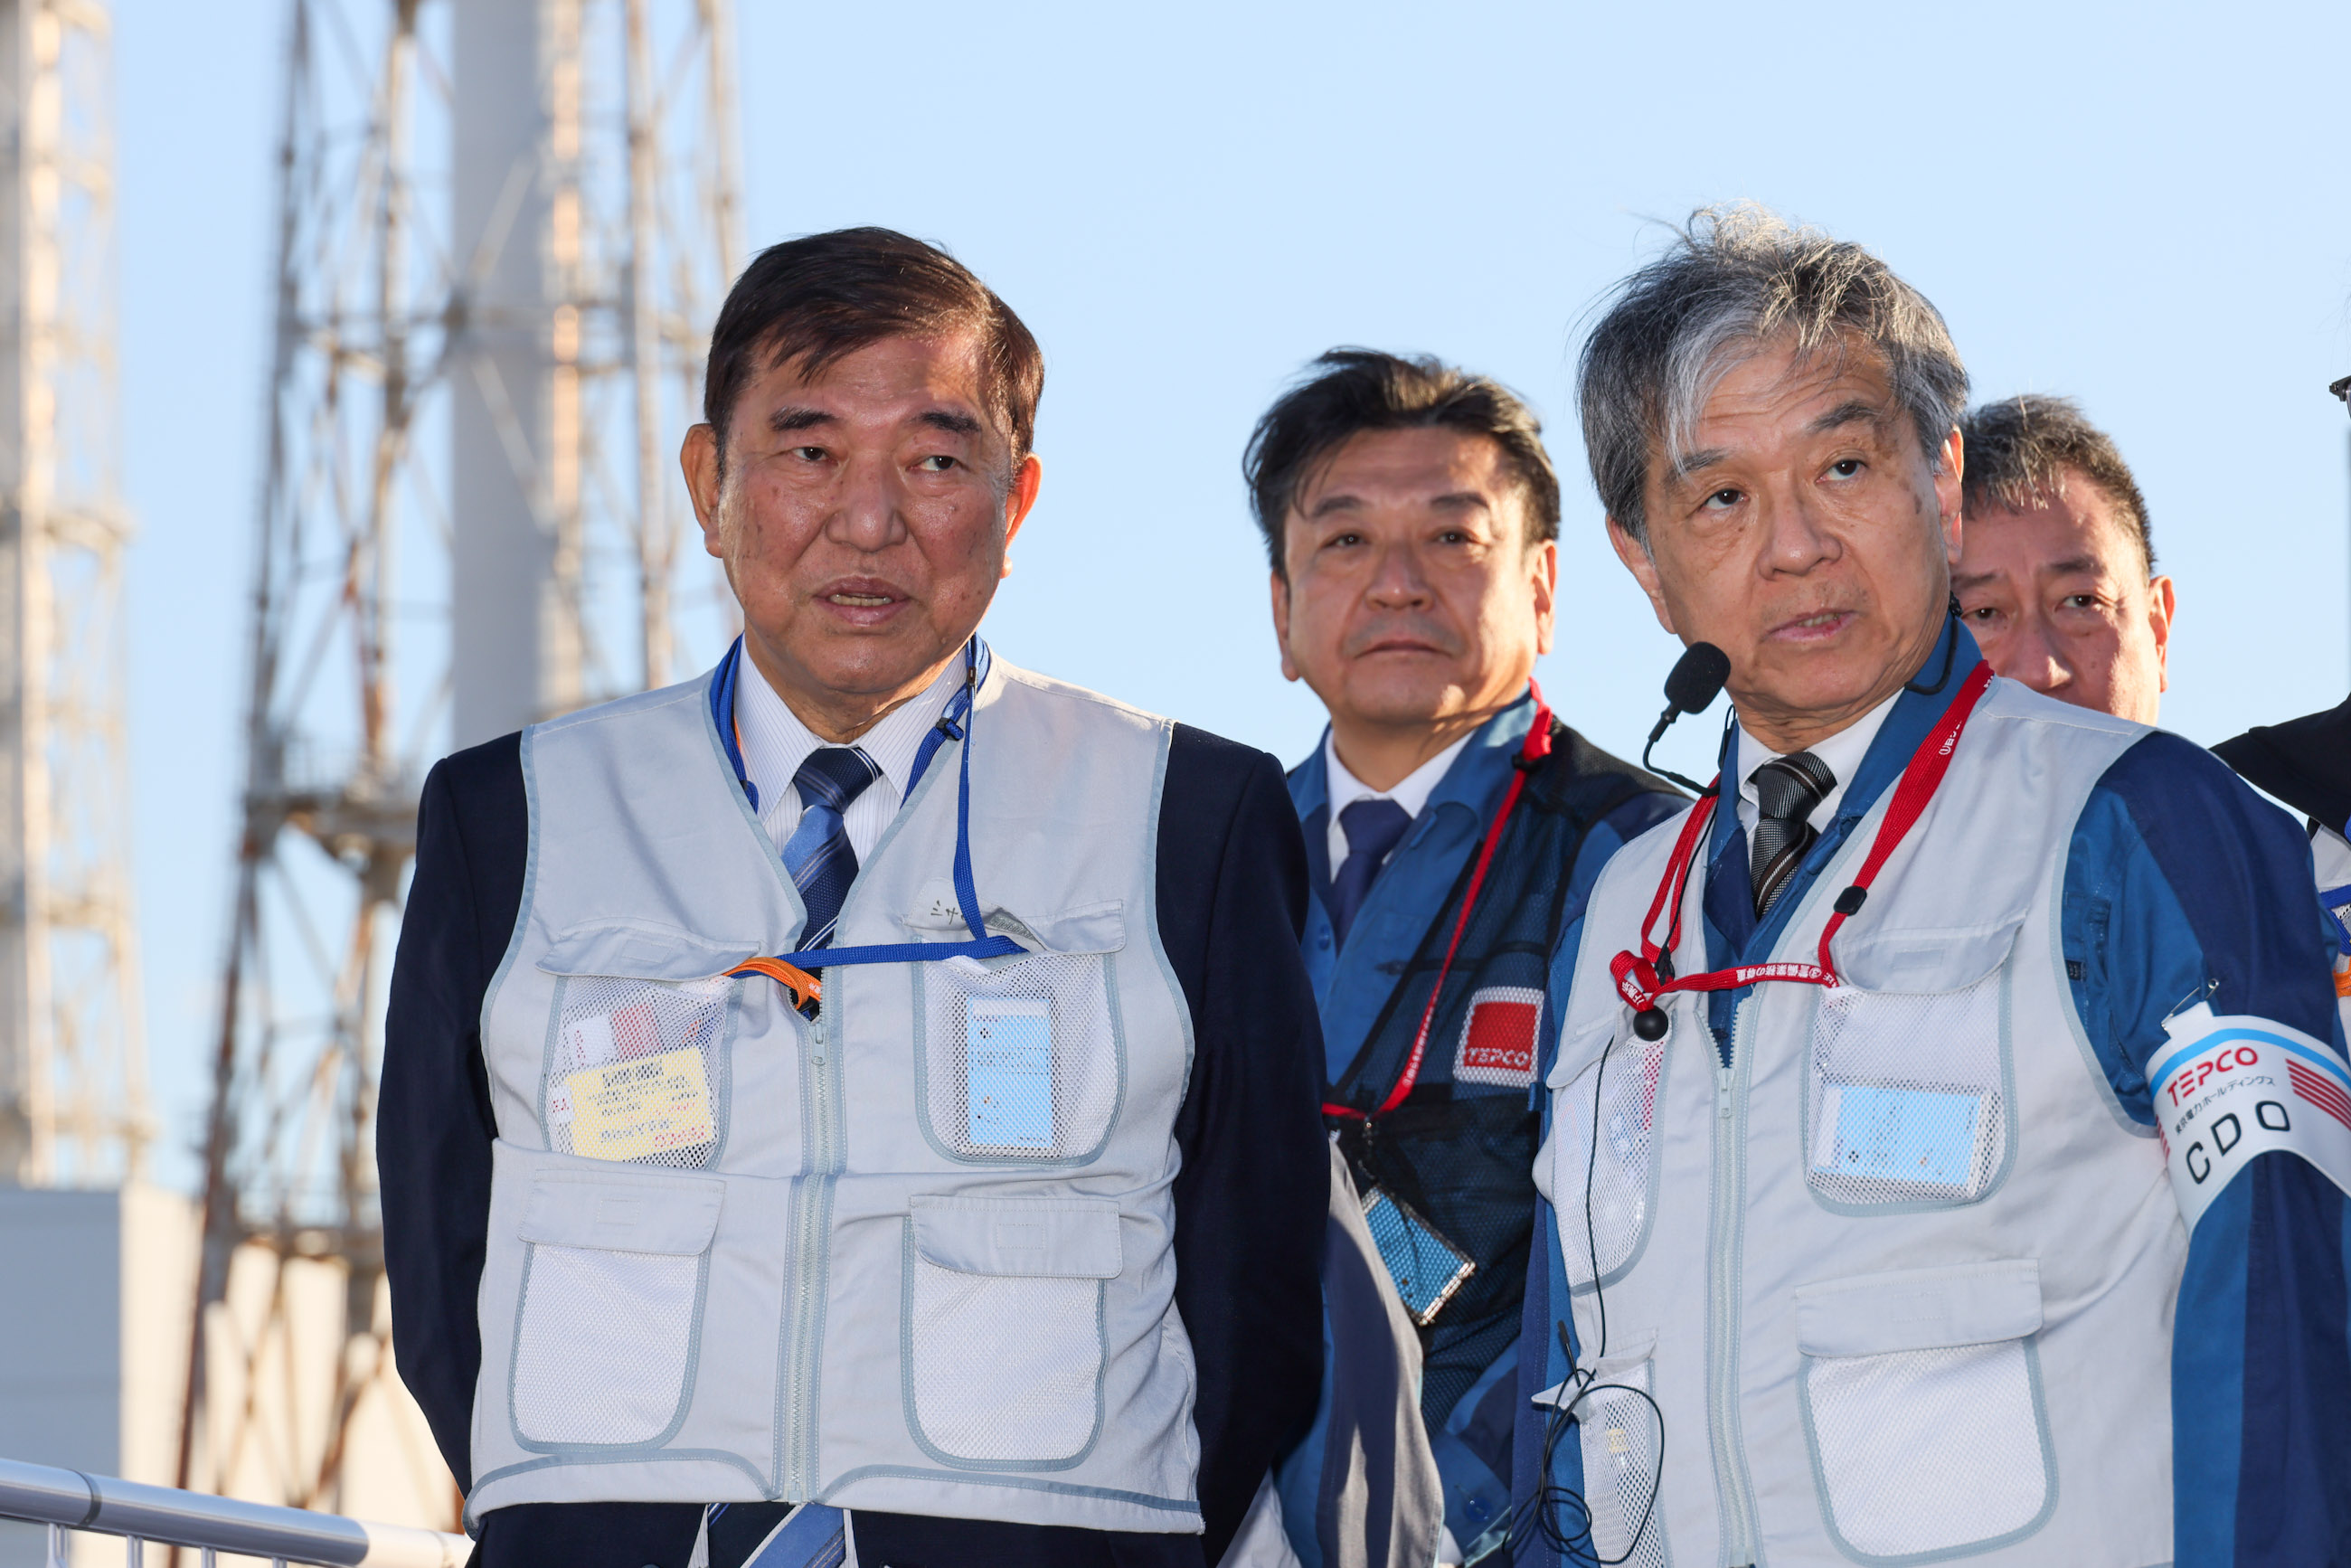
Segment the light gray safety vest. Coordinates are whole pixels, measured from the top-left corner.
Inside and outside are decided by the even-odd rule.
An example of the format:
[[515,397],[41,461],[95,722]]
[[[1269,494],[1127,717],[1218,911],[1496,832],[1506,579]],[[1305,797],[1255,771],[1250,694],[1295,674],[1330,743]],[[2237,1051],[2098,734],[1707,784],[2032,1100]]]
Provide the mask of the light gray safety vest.
[[[708,677],[534,726],[521,738],[532,841],[520,921],[483,1009],[482,1037],[498,1132],[485,1270],[468,1515],[534,1501],[815,1500],[847,1507],[1135,1531],[1198,1531],[1191,1346],[1173,1301],[1173,1125],[1188,1075],[1192,1023],[1155,924],[1157,810],[1171,727],[1168,722],[995,662],[971,716],[970,850],[985,925],[1030,950],[1017,957],[831,968],[813,1023],[767,977],[716,978],[747,956],[792,952],[805,916],[797,891],[739,789],[710,716]],[[839,917],[837,946],[967,940],[953,887],[959,749],[946,744],[862,867]]]
[[[2059,945],[2064,864],[2075,821],[2105,768],[2147,731],[1995,679],[1972,716],[1938,792],[1834,941],[1843,987],[1760,983],[1737,1009],[1732,1069],[1723,1070],[1699,993],[1667,997],[1668,1035],[1645,1043],[1611,983],[1610,959],[1638,941],[1682,819],[1659,826],[1614,859],[1592,895],[1552,1088],[1552,1133],[1538,1157],[1538,1182],[1556,1207],[1583,1354],[1605,1383],[1579,1410],[1585,1482],[1599,1553],[1642,1565],[2023,1563],[2131,1568],[2171,1560],[2170,1329],[2187,1236],[2156,1136],[2120,1109],[2075,1016]],[[1813,885],[1771,956],[1812,961],[1834,900],[1853,880],[1891,802],[1890,788]],[[1695,884],[1675,966],[1685,975],[1708,967]],[[1632,1538],[1660,1467],[1656,1420],[1635,1388],[1663,1410],[1662,1485],[1649,1525]]]

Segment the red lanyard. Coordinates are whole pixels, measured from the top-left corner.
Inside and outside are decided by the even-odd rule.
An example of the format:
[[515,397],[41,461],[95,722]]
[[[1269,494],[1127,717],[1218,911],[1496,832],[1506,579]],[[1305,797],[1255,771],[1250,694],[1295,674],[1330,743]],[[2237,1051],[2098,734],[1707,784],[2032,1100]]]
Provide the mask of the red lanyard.
[[[1923,813],[1946,774],[1962,731],[1992,675],[1988,663],[1980,662],[1967,678],[1940,725],[1923,740],[1905,768],[1876,836],[1855,882],[1839,894],[1819,940],[1816,964],[1791,961],[1747,964],[1690,976],[1672,977],[1669,964],[1662,977],[1658,966],[1679,944],[1684,897],[1697,852],[1719,799],[1719,792],[1701,800],[1687,816],[1662,881],[1643,924],[1640,952],[1622,951],[1610,963],[1618,994],[1636,1011],[1635,1030],[1645,1039],[1662,1039],[1666,1020],[1656,1002],[1670,992],[1735,989],[1769,979],[1833,987],[1841,983],[1831,955],[1831,942],[1845,920],[1861,909],[1876,874]],[[1652,935],[1670,897],[1670,925],[1662,945]]]
[[1532,722],[1522,747],[1513,761],[1512,775],[1504,798],[1488,831],[1437,978],[1420,1019],[1414,1044],[1398,1079],[1380,1105],[1368,1114],[1351,1106],[1325,1103],[1322,1108],[1325,1115],[1368,1121],[1394,1111],[1413,1091],[1424,1060],[1428,1036],[1447,977],[1499,841],[1532,767],[1551,754],[1552,716],[1536,684],[1530,679],[1530,692],[1535,704]]

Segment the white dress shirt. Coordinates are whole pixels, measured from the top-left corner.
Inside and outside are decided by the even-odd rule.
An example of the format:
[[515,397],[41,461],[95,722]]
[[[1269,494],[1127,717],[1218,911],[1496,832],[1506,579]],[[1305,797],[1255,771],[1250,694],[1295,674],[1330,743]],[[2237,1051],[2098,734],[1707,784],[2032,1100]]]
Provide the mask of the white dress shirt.
[[[792,782],[803,760],[826,743],[800,721],[746,656],[736,681],[735,716],[746,774],[757,790],[760,822],[779,851],[798,826],[804,806]],[[960,650],[925,691],[889,714],[853,743],[882,772],[842,810],[843,823],[852,849],[862,864],[893,821],[905,795],[917,751],[966,674]]]
[[[1857,771],[1889,711],[1901,694],[1899,690],[1847,728],[1804,749],[1828,768],[1836,781],[1810,814],[1807,821],[1817,831],[1823,831],[1833,820],[1852,777]],[[1737,807],[1740,822],[1751,838],[1760,816],[1760,798],[1751,775],[1768,760],[1789,753],[1776,752],[1756,738],[1741,723],[1736,754],[1739,791]]]
[[1342,811],[1358,800],[1373,799],[1392,800],[1416,820],[1453,762],[1475,733],[1474,729],[1427,760],[1389,790],[1376,790],[1358,780],[1340,759],[1332,738],[1326,731],[1325,756],[1330,806],[1328,833],[1330,864],[1333,876],[1348,859],[1349,846],[1340,820]]

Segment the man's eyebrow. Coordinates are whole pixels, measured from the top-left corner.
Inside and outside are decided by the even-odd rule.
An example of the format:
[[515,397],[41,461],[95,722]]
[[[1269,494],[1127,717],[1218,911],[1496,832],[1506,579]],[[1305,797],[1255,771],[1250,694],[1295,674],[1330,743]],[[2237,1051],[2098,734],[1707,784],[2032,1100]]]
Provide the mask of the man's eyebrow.
[[1861,423],[1875,424],[1882,422],[1885,413],[1875,404],[1860,399],[1852,399],[1833,408],[1812,422],[1808,429],[1814,434],[1827,433],[1851,423]]
[[836,415],[814,408],[794,405],[785,405],[773,412],[767,422],[770,432],[778,434],[789,434],[837,423]]
[[1490,498],[1480,491],[1458,491],[1446,493],[1431,497],[1427,504],[1433,507],[1458,508],[1470,507],[1490,509],[1492,505]]
[[1323,517],[1336,512],[1360,510],[1364,504],[1361,497],[1346,492],[1336,492],[1317,498],[1311,508],[1304,515],[1310,518]]
[[1980,587],[2001,580],[2001,574],[1995,570],[1972,574],[1955,574],[1950,581],[1954,591]]
[[934,409],[918,415],[918,423],[926,427],[967,437],[979,435],[985,430],[980,422],[970,414],[946,410]]
[[1673,462],[1672,468],[1675,476],[1681,478],[1692,477],[1704,469],[1724,462],[1729,455],[1728,449],[1708,448],[1683,453]]
[[2085,574],[2097,575],[2102,570],[2102,564],[2095,556],[2080,555],[2047,564],[2040,569],[2040,574],[2048,577]]

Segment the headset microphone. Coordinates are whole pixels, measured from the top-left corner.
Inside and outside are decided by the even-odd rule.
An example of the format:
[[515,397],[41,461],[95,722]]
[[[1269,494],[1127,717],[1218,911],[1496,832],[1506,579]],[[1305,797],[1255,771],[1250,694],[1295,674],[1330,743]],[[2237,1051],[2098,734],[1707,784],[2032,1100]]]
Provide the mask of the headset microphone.
[[1664,689],[1667,704],[1649,736],[1642,756],[1642,767],[1702,796],[1707,788],[1672,770],[1655,766],[1650,758],[1656,745],[1675,720],[1685,714],[1699,712],[1710,706],[1721,690],[1731,668],[1728,656],[1716,645],[1701,642],[1689,646],[1667,677]]

